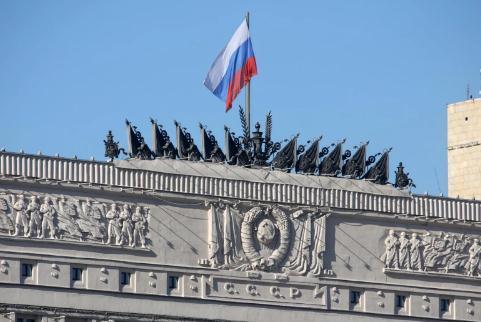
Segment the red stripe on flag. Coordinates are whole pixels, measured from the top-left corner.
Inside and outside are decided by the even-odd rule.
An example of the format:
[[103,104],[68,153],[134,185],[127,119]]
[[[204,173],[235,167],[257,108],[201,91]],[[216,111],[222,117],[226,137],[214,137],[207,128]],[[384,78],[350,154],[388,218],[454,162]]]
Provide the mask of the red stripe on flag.
[[241,90],[250,80],[253,76],[257,75],[257,70],[256,61],[254,55],[253,57],[248,58],[244,66],[239,70],[236,73],[229,83],[228,92],[226,102],[226,112],[232,107],[232,103],[235,99]]

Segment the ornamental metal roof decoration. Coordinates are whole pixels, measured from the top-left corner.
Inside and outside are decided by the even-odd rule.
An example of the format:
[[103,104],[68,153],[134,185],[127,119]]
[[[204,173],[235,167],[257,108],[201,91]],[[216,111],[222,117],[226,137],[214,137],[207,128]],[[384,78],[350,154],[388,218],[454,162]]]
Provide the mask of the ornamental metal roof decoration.
[[298,160],[296,164],[296,172],[301,173],[314,175],[319,166],[319,159],[321,152],[319,152],[319,143],[322,137],[319,137],[313,141],[311,145],[304,153],[300,155]]
[[[306,151],[304,145],[298,145],[299,134],[286,141],[286,145],[281,150],[281,143],[272,141],[272,116],[270,112],[266,115],[265,128],[264,134],[258,121],[255,125],[255,130],[250,134],[246,115],[241,106],[239,111],[242,129],[242,135],[238,136],[224,125],[225,138],[224,151],[220,147],[214,135],[203,124],[199,124],[201,143],[201,150],[197,147],[190,133],[179,122],[174,121],[176,128],[176,148],[164,127],[151,118],[153,143],[153,152],[149,148],[141,134],[127,119],[126,121],[128,133],[129,157],[145,160],[150,160],[155,158],[176,159],[191,161],[201,161],[253,168],[260,168],[300,173],[308,175],[341,176],[351,179],[366,180],[383,185],[389,182],[389,153],[392,149],[367,157],[367,142],[360,145],[352,156],[350,150],[343,151],[343,145],[346,139],[320,149],[320,142],[322,137],[315,138]],[[105,145],[105,155],[111,161],[118,157],[123,150],[119,148],[118,143],[113,140],[113,132],[109,131]],[[396,180],[393,186],[403,189],[415,186],[400,162],[396,172]]]
[[394,186],[401,189],[412,187],[416,187],[416,186],[411,178],[409,178],[409,173],[405,173],[404,171],[404,167],[401,161],[399,164],[395,173],[396,176]]
[[204,160],[208,162],[224,162],[226,159],[226,157],[222,150],[219,146],[217,141],[212,132],[207,130],[205,125],[199,124],[200,128],[201,142],[202,143],[201,150]]
[[158,124],[157,121],[151,118],[152,128],[153,145],[154,153],[156,157],[164,157],[172,159],[175,159],[177,155],[177,152],[175,148],[168,135],[167,131],[163,129],[163,126]]
[[342,161],[352,156],[350,150],[346,150],[344,154],[342,154],[342,144],[346,141],[344,140],[335,145],[330,145],[335,147],[329,154],[329,147],[324,147],[321,153],[321,156],[328,154],[321,162],[319,168],[319,174],[321,175],[336,176],[341,173]]
[[297,157],[297,153],[302,151],[304,147],[303,146],[297,147],[297,140],[300,134],[297,134],[277,153],[272,161],[271,165],[273,169],[284,170],[288,171],[296,165]]
[[153,159],[155,156],[146,143],[140,132],[136,129],[138,128],[134,126],[127,120],[126,121],[128,135],[129,155],[131,158],[148,159]]
[[193,139],[190,133],[186,131],[186,128],[182,128],[180,124],[176,121],[173,122],[176,126],[177,140],[177,152],[180,159],[192,161],[199,161],[203,158],[199,150],[195,144]]
[[250,163],[247,154],[245,153],[243,158],[241,153],[245,152],[242,148],[240,141],[241,137],[236,137],[234,132],[231,132],[227,126],[224,126],[225,136],[225,140],[226,162],[230,165],[235,165],[246,166]]
[[127,154],[123,148],[119,148],[119,142],[115,142],[113,138],[113,135],[111,130],[109,130],[109,131],[106,138],[108,140],[104,140],[105,148],[105,157],[108,157],[110,162],[112,162],[115,158],[119,158],[118,157],[121,152],[125,155],[127,155]]
[[265,125],[265,136],[261,130],[259,122],[256,122],[255,127],[255,131],[253,131],[251,136],[249,132],[249,128],[246,116],[241,106],[239,110],[240,117],[243,130],[243,136],[239,138],[242,143],[243,149],[248,157],[251,166],[257,166],[264,167],[269,165],[268,161],[274,153],[280,149],[281,145],[279,142],[275,143],[271,140],[272,124],[272,116],[271,112],[267,113]]
[[342,175],[351,178],[360,178],[364,173],[366,169],[366,149],[369,142],[361,145],[354,154],[351,158],[346,161],[342,168]]
[[371,180],[376,183],[381,184],[386,184],[388,180],[389,174],[389,154],[392,149],[391,148],[384,152],[376,164],[369,169],[366,173],[363,178],[367,180]]

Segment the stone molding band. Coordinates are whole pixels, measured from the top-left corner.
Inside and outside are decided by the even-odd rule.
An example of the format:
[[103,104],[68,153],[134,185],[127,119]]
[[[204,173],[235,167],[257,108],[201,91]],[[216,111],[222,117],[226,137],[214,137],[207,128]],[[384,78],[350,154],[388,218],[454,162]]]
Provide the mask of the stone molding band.
[[[0,313],[7,314],[11,312],[26,314],[33,314],[50,317],[50,316],[57,317],[62,316],[67,317],[90,318],[93,320],[110,320],[114,321],[119,320],[123,321],[126,320],[133,320],[141,322],[162,321],[199,321],[197,318],[179,317],[164,315],[143,314],[133,313],[125,313],[121,312],[89,310],[53,307],[40,306],[17,304],[12,304],[0,303]],[[209,319],[202,319],[201,321],[207,321],[226,322],[229,320],[221,320],[217,319],[213,320]]]
[[11,177],[20,177],[44,180],[61,181],[139,189],[200,195],[206,195],[218,197],[312,206],[328,206],[328,207],[428,217],[472,221],[481,221],[481,205],[480,201],[416,195],[409,197],[390,196],[344,190],[309,187],[291,184],[266,183],[187,175],[172,174],[135,169],[118,168],[112,163],[50,157],[4,152],[0,152],[0,176]]

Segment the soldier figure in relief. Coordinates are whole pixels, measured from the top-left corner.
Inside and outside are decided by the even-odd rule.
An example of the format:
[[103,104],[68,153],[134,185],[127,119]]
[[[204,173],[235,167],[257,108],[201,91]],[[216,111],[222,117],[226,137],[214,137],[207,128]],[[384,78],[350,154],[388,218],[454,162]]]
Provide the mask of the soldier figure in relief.
[[100,208],[93,205],[91,200],[87,199],[82,205],[82,210],[85,217],[89,223],[89,231],[90,237],[97,241],[102,241],[105,239],[107,230],[105,224],[102,211]]
[[417,233],[413,233],[411,238],[410,241],[410,259],[411,269],[420,271],[422,270],[421,253],[421,249],[422,245],[420,240],[418,239],[418,235]]
[[449,239],[451,237],[448,235],[441,236],[432,240],[431,246],[427,252],[425,247],[425,253],[424,262],[425,270],[429,270],[434,271],[440,268],[444,268],[446,264],[448,255],[451,253],[451,248],[452,244]]
[[27,214],[29,214],[29,228],[28,237],[32,237],[35,232],[37,237],[40,237],[41,233],[42,218],[40,212],[40,206],[35,196],[31,196],[29,206],[28,204],[27,210]]
[[23,234],[26,238],[28,235],[28,218],[26,212],[27,207],[23,195],[18,196],[18,200],[14,203],[13,208],[16,212],[15,227],[15,231],[14,236],[20,236],[20,232],[23,228]]
[[49,196],[45,197],[44,202],[40,207],[40,212],[43,217],[41,226],[42,228],[40,238],[45,238],[47,229],[49,230],[50,234],[50,238],[52,239],[56,238],[56,228],[54,224],[54,218],[56,211],[54,207],[51,203],[51,200]]
[[61,239],[70,239],[83,241],[84,237],[83,233],[77,221],[79,217],[78,208],[74,203],[68,201],[63,195],[58,201],[58,211],[57,215],[58,225],[58,234]]
[[468,276],[474,276],[475,273],[478,273],[479,265],[480,261],[481,247],[479,240],[480,239],[474,239],[474,243],[473,244],[469,249],[469,259],[466,265]]
[[132,217],[132,221],[134,226],[133,239],[133,241],[132,246],[136,246],[138,244],[139,240],[142,247],[142,248],[146,248],[145,231],[146,227],[146,220],[141,212],[141,208],[137,205],[135,212]]
[[119,221],[119,216],[116,205],[112,203],[111,208],[107,213],[106,216],[109,222],[108,225],[108,230],[107,243],[110,244],[111,242],[112,237],[115,237],[115,240],[116,244],[120,244],[121,239]]
[[404,269],[410,269],[409,250],[410,242],[408,238],[406,237],[406,233],[401,231],[400,236],[398,241],[399,245],[399,268]]
[[451,253],[446,263],[445,270],[446,273],[453,271],[459,272],[463,270],[466,264],[469,259],[469,255],[467,254],[466,250],[469,245],[469,240],[462,234],[459,239],[455,234],[453,237],[452,248]]
[[394,230],[390,229],[388,237],[387,237],[384,242],[386,249],[386,250],[383,256],[384,258],[385,267],[388,268],[393,268],[397,269],[399,268],[399,264],[398,251],[399,242],[396,236],[395,235]]
[[133,246],[133,230],[132,225],[131,212],[129,206],[125,204],[122,211],[121,211],[119,216],[122,221],[121,236],[121,245],[125,245],[125,244]]
[[422,242],[423,250],[423,261],[424,271],[427,271],[426,263],[426,259],[427,259],[429,254],[432,252],[433,248],[434,239],[433,236],[431,236],[430,232],[426,232],[423,236]]

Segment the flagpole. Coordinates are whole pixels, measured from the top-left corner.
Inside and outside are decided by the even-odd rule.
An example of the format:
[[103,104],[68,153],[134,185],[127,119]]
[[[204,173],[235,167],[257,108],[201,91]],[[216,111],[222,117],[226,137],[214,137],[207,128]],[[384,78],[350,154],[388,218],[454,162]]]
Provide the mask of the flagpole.
[[[249,136],[250,138],[251,129],[250,124],[250,79],[247,83],[246,89],[245,102],[246,118]],[[250,15],[248,11],[246,15],[246,20],[247,26],[249,29],[249,17]]]

